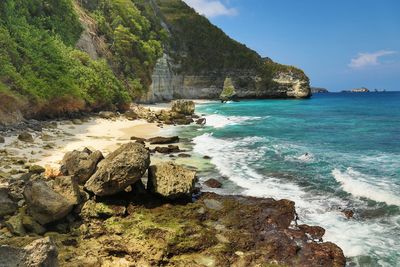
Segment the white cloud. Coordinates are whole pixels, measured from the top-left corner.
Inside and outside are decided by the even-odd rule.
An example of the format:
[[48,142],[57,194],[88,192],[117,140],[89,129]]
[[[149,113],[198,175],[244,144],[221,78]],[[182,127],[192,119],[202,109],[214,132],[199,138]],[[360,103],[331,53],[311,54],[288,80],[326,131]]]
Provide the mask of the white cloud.
[[380,65],[379,58],[383,56],[389,55],[397,53],[396,51],[382,50],[371,53],[359,53],[356,58],[351,59],[351,62],[349,63],[349,67],[356,69],[363,68],[363,67]]
[[230,8],[224,5],[221,1],[215,0],[184,0],[187,4],[193,8],[199,13],[207,17],[228,16],[233,16],[238,14],[238,11],[234,8]]

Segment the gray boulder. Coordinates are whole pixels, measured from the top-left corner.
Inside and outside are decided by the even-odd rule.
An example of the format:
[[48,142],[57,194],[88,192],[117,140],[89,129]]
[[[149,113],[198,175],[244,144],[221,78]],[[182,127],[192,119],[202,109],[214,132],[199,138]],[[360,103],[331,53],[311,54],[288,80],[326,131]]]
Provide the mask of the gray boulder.
[[143,144],[137,143],[126,143],[110,154],[98,165],[98,169],[85,184],[85,188],[99,196],[113,195],[114,194],[124,190],[128,186],[138,181],[145,173],[150,163],[150,154]]
[[176,100],[172,102],[172,106],[171,108],[172,112],[177,112],[175,113],[186,115],[190,115],[194,114],[195,108],[195,104],[193,101],[189,100]]
[[90,177],[95,172],[97,164],[104,158],[100,151],[95,151],[93,152],[86,148],[82,151],[75,150],[65,154],[62,161],[61,172],[65,175],[71,175],[77,178],[79,184],[84,184]]
[[48,236],[44,238],[35,240],[30,244],[23,248],[19,248],[11,246],[0,246],[0,266],[5,267],[25,266],[28,267],[58,267],[58,254],[56,246],[53,242]]
[[0,188],[0,217],[4,217],[2,216],[13,214],[17,209],[18,205],[9,198],[8,189],[4,188]]
[[167,198],[174,199],[182,197],[190,197],[193,192],[195,187],[196,177],[196,172],[175,164],[171,162],[166,162],[156,165],[150,166],[148,173],[148,185],[147,187],[150,192],[155,193]]
[[27,210],[30,215],[38,222],[43,225],[63,218],[72,210],[74,204],[69,201],[66,197],[55,191],[50,187],[42,180],[37,180],[28,182],[24,190],[24,196],[27,206]]

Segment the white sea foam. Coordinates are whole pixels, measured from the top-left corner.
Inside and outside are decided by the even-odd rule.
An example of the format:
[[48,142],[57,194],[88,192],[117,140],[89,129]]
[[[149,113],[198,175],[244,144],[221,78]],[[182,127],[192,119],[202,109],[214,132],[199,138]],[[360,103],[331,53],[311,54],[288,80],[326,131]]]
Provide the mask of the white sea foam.
[[241,116],[225,116],[218,114],[213,114],[205,117],[206,119],[206,124],[207,126],[211,126],[215,128],[221,128],[225,127],[229,125],[236,125],[245,123],[246,121],[250,121],[259,120],[264,118],[266,117],[261,117]]
[[385,181],[380,181],[374,184],[372,182],[378,180],[371,177],[368,177],[360,172],[356,171],[351,168],[347,168],[347,170],[343,172],[338,169],[333,169],[332,174],[336,180],[341,184],[343,190],[351,194],[356,197],[364,197],[379,202],[384,202],[387,204],[400,206],[400,195],[396,195],[393,191],[392,193],[391,185],[384,182]]
[[[204,134],[194,138],[194,152],[212,157],[211,161],[215,165],[219,172],[244,189],[242,194],[261,197],[272,197],[278,199],[286,198],[295,201],[297,211],[300,217],[301,223],[320,225],[326,229],[324,240],[336,243],[343,249],[346,256],[351,257],[362,255],[371,255],[388,256],[391,252],[387,248],[387,240],[391,237],[393,229],[378,220],[371,220],[367,223],[356,220],[347,220],[344,216],[336,207],[346,207],[348,202],[328,194],[317,194],[313,192],[308,192],[296,184],[272,177],[265,177],[252,167],[265,160],[262,155],[271,148],[264,144],[265,139],[258,137],[224,140],[213,137],[212,134]],[[392,244],[390,248],[400,250],[400,244]],[[257,145],[257,149],[248,149],[252,145]],[[400,218],[391,218],[395,221]]]

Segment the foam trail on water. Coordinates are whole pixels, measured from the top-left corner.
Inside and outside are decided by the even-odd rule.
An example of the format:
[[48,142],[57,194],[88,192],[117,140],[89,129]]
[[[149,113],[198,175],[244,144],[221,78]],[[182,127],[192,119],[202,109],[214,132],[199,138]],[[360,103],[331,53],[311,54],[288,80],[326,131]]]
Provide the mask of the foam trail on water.
[[379,202],[384,202],[389,205],[395,205],[400,206],[400,197],[391,192],[392,191],[389,184],[385,184],[384,182],[380,182],[378,186],[371,183],[374,179],[356,171],[351,168],[347,168],[347,169],[344,173],[338,169],[333,169],[332,174],[336,181],[340,183],[343,190],[351,194],[356,197],[363,197]]
[[206,119],[206,125],[209,126],[216,128],[221,128],[225,127],[229,125],[237,125],[245,123],[247,121],[261,120],[262,119],[266,117],[261,117],[241,116],[225,116],[218,114],[213,114],[205,117]]

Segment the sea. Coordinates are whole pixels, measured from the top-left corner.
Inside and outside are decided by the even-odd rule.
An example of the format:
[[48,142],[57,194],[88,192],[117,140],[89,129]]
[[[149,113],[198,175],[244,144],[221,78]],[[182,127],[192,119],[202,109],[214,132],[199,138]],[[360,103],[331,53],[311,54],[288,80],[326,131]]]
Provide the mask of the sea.
[[[315,94],[310,99],[300,100],[247,100],[224,103],[213,102],[197,105],[196,112],[203,115],[207,121],[206,126],[190,126],[181,128],[179,134],[190,141],[191,148],[200,162],[203,156],[212,157],[200,164],[199,176],[202,182],[210,178],[216,178],[223,183],[223,189],[209,189],[224,194],[236,194],[261,197],[285,198],[295,201],[300,223],[321,226],[327,230],[323,240],[334,242],[342,248],[350,266],[400,266],[400,92],[383,92],[381,93],[335,93]],[[354,216],[348,220],[344,213],[346,209],[354,212]]]

